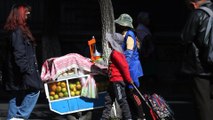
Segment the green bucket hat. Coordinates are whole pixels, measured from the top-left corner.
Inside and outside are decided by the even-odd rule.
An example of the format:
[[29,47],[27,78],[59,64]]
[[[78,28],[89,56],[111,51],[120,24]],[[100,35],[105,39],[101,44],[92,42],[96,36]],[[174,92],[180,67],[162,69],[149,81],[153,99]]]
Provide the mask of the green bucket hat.
[[133,20],[130,15],[129,15],[125,13],[123,14],[122,14],[118,17],[120,18],[117,18],[114,22],[122,26],[133,28],[134,28],[132,24]]

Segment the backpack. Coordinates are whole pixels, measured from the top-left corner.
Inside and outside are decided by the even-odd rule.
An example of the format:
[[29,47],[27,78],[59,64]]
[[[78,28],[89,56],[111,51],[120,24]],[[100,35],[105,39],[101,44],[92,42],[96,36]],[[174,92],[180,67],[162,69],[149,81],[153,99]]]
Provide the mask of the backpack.
[[155,114],[151,113],[152,119],[155,120],[174,120],[174,113],[169,106],[165,99],[161,96],[155,93],[151,95],[147,94],[145,94],[145,98],[147,102],[148,101],[149,104],[152,108],[153,112],[154,112],[158,115],[156,116]]
[[150,119],[155,120],[175,120],[174,116],[174,112],[171,109],[166,101],[159,95],[155,93],[154,93],[150,95],[151,94],[146,94],[142,95],[138,88],[133,84],[132,84],[134,88],[145,103],[149,110],[149,115],[150,113],[151,117]]
[[202,6],[202,7],[199,8],[199,9],[204,11],[205,12],[210,16],[209,19],[206,30],[204,40],[204,44],[205,48],[204,53],[204,62],[208,63],[207,64],[207,65],[211,65],[212,67],[213,63],[213,29],[212,31],[213,23],[213,12],[210,8]]

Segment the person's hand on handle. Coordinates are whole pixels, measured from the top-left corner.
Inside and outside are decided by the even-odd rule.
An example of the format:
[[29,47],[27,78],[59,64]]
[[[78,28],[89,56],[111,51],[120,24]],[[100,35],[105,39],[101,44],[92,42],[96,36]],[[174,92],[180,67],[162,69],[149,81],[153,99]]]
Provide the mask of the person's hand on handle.
[[130,83],[132,85],[134,85],[134,81],[132,79]]

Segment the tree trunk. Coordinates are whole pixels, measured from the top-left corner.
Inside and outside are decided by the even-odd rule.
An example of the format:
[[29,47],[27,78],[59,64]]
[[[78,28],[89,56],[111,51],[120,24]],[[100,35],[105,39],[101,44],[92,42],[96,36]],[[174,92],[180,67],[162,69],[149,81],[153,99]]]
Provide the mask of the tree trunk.
[[107,41],[106,40],[106,34],[107,32],[111,33],[115,32],[114,15],[113,7],[112,4],[111,0],[98,0],[99,2],[101,14],[102,28],[102,48],[103,52],[102,56],[105,62],[108,66],[108,60],[111,50],[108,45]]
[[[111,53],[111,49],[109,48],[108,43],[106,40],[106,35],[107,31],[109,33],[114,33],[115,31],[114,16],[114,12],[111,0],[98,0],[100,5],[101,14],[102,28],[102,42],[103,56],[102,54],[105,63],[108,65],[108,61],[110,53]],[[119,118],[117,119],[122,118],[121,110],[120,107],[117,102],[114,102],[113,106],[111,110],[111,118],[115,118],[113,119]]]

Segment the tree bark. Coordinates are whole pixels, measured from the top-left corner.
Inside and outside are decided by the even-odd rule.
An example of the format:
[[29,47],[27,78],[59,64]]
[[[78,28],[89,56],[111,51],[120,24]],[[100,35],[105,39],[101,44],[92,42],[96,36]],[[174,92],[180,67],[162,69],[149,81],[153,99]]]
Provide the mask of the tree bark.
[[104,61],[108,66],[108,60],[111,50],[108,45],[108,42],[106,40],[106,34],[107,32],[111,33],[115,32],[114,16],[114,12],[111,0],[98,0],[99,2],[101,14],[102,30],[102,48],[103,52],[102,56]]
[[[109,48],[108,43],[106,40],[106,35],[107,31],[109,33],[114,33],[115,31],[114,17],[114,13],[113,6],[111,0],[98,0],[99,2],[101,14],[102,30],[102,44],[103,54],[102,56],[104,61],[108,66],[108,61],[110,53],[111,53],[111,49]],[[113,102],[115,103],[112,105],[116,106],[112,108],[111,111],[111,117],[114,118],[122,118],[121,110],[120,107],[117,102]]]

